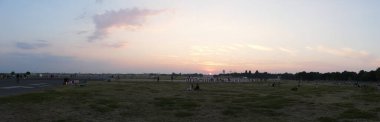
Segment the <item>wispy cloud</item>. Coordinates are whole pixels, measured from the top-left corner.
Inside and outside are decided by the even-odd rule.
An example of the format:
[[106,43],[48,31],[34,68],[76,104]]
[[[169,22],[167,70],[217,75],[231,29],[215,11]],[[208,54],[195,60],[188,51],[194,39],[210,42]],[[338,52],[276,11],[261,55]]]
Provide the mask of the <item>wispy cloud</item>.
[[285,48],[283,47],[279,47],[278,50],[284,52],[293,56],[296,56],[297,52],[296,50]]
[[307,46],[306,45],[305,49],[311,50],[315,49],[313,47]]
[[[95,72],[93,71],[99,72],[112,71],[111,69],[116,67],[113,67],[107,63],[103,62],[96,61],[90,60],[92,61],[79,60],[81,59],[71,56],[67,56],[45,53],[4,53],[0,52],[0,57],[2,57],[0,63],[0,68],[1,66],[0,72],[16,71],[17,72],[31,71],[34,72]],[[82,67],[79,70],[78,67]]]
[[190,55],[195,56],[205,56],[216,55],[215,49],[207,46],[192,46],[190,49]]
[[260,45],[248,45],[248,47],[256,50],[263,51],[272,51],[275,49],[272,48]]
[[132,30],[141,27],[145,22],[147,17],[161,13],[164,10],[155,10],[145,9],[133,8],[131,9],[121,9],[116,11],[110,10],[112,11],[107,11],[102,14],[100,14],[93,16],[93,21],[95,25],[95,31],[92,35],[88,37],[88,41],[93,42],[91,41],[100,40],[104,38],[110,33],[110,29],[113,28],[123,28]]
[[219,62],[207,61],[199,63],[202,65],[211,66],[228,66],[228,64]]
[[37,49],[47,47],[51,45],[46,41],[44,40],[35,40],[37,41],[27,42],[16,42],[15,45],[17,48],[27,50]]
[[79,20],[84,19],[88,17],[88,13],[86,11],[84,12],[75,18],[75,20]]
[[312,50],[316,50],[316,51],[325,53],[338,56],[345,57],[356,58],[360,58],[369,57],[370,55],[367,51],[361,50],[357,50],[350,48],[334,48],[323,46],[318,46],[316,47],[307,47],[307,49]]
[[75,34],[80,35],[87,33],[89,31],[79,31]]
[[127,43],[125,42],[115,42],[117,43],[112,43],[104,44],[104,46],[112,48],[120,48],[125,47]]

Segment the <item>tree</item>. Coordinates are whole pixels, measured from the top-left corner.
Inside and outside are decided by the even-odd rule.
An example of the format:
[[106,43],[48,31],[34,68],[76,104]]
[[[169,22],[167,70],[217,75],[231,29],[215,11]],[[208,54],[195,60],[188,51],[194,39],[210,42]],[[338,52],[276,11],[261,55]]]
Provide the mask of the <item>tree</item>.
[[248,77],[250,80],[253,76],[252,72],[251,71],[250,69],[248,72]]
[[30,74],[31,76],[31,74],[28,70],[25,74],[29,76]]
[[262,72],[262,80],[267,81],[270,77],[268,72],[264,72],[263,74]]
[[257,70],[256,70],[253,76],[255,77],[253,78],[260,79],[261,78],[260,75],[259,71]]
[[248,71],[246,69],[244,73],[242,76],[247,77],[249,77]]
[[363,70],[361,70],[358,75],[358,79],[361,81],[369,81],[369,73]]
[[380,81],[380,66],[376,71],[376,78],[379,83]]
[[307,74],[304,70],[303,72],[299,72],[295,74],[296,78],[296,79],[301,81],[306,79],[306,76]]
[[377,71],[370,71],[369,74],[369,80],[372,81],[377,81],[376,72]]
[[12,70],[11,75],[14,76],[15,74],[14,70],[13,72]]

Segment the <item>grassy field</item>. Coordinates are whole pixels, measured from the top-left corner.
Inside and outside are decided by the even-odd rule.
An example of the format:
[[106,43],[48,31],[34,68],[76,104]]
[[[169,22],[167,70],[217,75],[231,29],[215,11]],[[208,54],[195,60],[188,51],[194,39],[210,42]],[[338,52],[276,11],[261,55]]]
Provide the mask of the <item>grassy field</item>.
[[245,121],[249,122],[256,121],[287,121],[291,122],[298,121],[318,121],[323,122],[346,121],[380,121],[380,91],[375,87],[358,88],[351,85],[334,85],[331,83],[321,84],[317,87],[312,83],[303,85],[296,90],[290,90],[296,86],[296,82],[285,81],[278,87],[272,87],[266,83],[200,83],[201,91],[185,91],[189,84],[177,82],[144,82],[122,81],[106,82],[94,81],[83,87],[73,86],[65,86],[57,89],[14,96],[0,97],[0,121],[55,121],[59,122],[94,121],[143,121],[166,122],[184,122],[188,121],[205,122],[214,122],[218,121],[235,122]]

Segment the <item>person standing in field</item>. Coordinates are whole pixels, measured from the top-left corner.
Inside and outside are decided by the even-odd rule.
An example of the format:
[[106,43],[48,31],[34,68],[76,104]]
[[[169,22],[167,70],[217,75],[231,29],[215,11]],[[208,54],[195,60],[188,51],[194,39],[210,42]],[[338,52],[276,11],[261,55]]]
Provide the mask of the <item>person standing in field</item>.
[[157,76],[157,82],[159,82],[160,78],[161,77]]
[[16,76],[16,82],[19,83],[20,83],[20,75],[18,73]]
[[199,84],[197,82],[196,85],[194,89],[195,90],[200,90]]
[[64,78],[63,86],[64,85],[68,85],[69,79],[70,78]]

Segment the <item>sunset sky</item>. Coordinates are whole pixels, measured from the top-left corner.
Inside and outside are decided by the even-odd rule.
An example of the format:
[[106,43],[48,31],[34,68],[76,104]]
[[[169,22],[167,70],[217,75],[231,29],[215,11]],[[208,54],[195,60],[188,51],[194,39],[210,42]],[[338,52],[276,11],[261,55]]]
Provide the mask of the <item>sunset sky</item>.
[[72,72],[95,73],[163,73],[179,72],[186,73],[220,73],[223,69],[229,72],[242,72],[246,70],[256,70],[276,73],[306,71],[314,71],[327,72],[349,70],[349,71],[372,70],[380,66],[380,0],[374,0],[0,0],[0,72],[27,72]]

